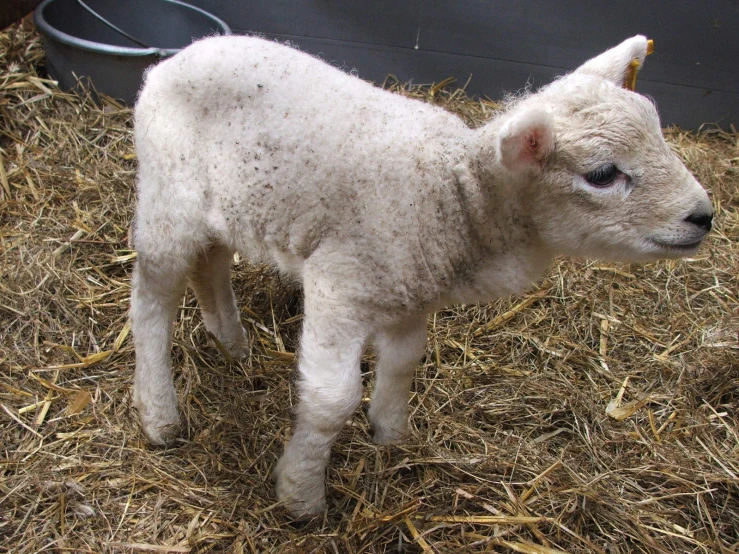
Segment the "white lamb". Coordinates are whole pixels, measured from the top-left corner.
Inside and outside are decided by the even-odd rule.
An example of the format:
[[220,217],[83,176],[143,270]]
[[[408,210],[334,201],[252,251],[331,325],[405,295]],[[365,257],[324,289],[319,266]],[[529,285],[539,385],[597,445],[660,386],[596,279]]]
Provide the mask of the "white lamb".
[[139,256],[134,272],[131,309],[136,355],[134,399],[145,435],[154,443],[167,444],[178,432],[179,420],[170,356],[173,320],[187,281],[195,291],[206,327],[237,357],[249,347],[230,282],[230,264],[234,250],[254,261],[268,262],[303,282],[305,313],[299,359],[300,399],[292,437],[276,469],[278,499],[296,516],[314,515],[325,509],[324,475],[332,443],[361,400],[360,356],[369,341],[377,352],[376,379],[369,415],[378,444],[398,443],[408,434],[408,395],[415,367],[425,351],[427,314],[449,304],[482,302],[523,291],[542,275],[556,255],[632,261],[672,258],[695,253],[711,227],[712,207],[706,193],[664,142],[656,109],[648,99],[622,88],[631,60],[645,61],[647,40],[636,35],[536,93],[522,98],[485,126],[473,130],[443,109],[381,90],[295,49],[257,38],[231,37],[203,39],[149,71],[137,104],[135,136],[140,164],[134,240]]

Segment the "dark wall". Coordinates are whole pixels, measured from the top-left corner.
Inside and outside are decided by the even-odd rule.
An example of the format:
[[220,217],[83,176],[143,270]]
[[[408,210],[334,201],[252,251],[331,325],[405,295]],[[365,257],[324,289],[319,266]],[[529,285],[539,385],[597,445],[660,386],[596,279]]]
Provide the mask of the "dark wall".
[[41,0],[0,0],[0,30],[4,29],[11,24],[19,20],[32,11],[39,4]]
[[695,130],[703,123],[739,124],[739,2],[735,0],[678,0],[666,1],[610,0],[606,2],[555,0],[361,0],[187,0],[223,18],[237,33],[259,32],[267,36],[291,40],[304,49],[338,65],[356,69],[360,77],[380,83],[388,73],[418,83],[438,82],[453,75],[461,86],[471,77],[467,91],[494,99],[523,87],[528,82],[537,87],[633,34],[644,34],[655,40],[655,53],[649,57],[637,84],[637,90],[656,98],[665,125],[675,124]]

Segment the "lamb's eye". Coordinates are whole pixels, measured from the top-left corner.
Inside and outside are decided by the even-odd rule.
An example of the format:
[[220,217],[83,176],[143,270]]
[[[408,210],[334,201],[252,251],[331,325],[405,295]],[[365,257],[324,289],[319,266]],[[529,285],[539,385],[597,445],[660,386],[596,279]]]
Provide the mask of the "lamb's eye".
[[618,169],[614,164],[608,163],[585,175],[585,179],[592,185],[596,187],[606,187],[612,184],[621,172]]

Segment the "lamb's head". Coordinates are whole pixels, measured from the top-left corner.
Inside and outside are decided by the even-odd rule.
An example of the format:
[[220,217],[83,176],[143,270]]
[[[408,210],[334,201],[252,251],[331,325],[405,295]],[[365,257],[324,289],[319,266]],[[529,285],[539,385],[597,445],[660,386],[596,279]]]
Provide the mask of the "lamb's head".
[[637,36],[589,61],[575,71],[516,104],[505,117],[497,135],[497,160],[523,188],[541,240],[559,254],[619,261],[641,261],[684,256],[695,252],[711,228],[713,210],[707,194],[665,142],[656,109],[650,100],[623,87],[633,60],[643,61],[647,53],[646,37]]

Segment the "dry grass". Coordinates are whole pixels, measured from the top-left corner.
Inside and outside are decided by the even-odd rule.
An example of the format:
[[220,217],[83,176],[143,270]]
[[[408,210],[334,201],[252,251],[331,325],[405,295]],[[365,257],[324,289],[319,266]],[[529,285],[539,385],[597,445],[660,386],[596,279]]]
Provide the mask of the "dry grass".
[[[329,510],[322,520],[303,526],[291,522],[275,500],[270,473],[290,431],[292,356],[300,323],[300,295],[265,270],[238,266],[235,279],[242,293],[243,319],[257,338],[251,357],[244,363],[228,363],[207,339],[192,295],[184,299],[177,323],[174,352],[186,432],[178,447],[165,451],[149,447],[139,431],[130,397],[134,356],[126,322],[132,254],[127,245],[135,174],[130,111],[108,101],[101,109],[87,99],[61,93],[38,72],[43,63],[39,41],[30,29],[13,27],[0,35],[0,237],[2,241],[0,298],[0,552],[477,552],[666,553],[739,552],[739,392],[738,327],[739,147],[737,134],[668,132],[670,142],[711,192],[717,211],[717,227],[703,252],[694,259],[637,266],[558,262],[537,293],[482,306],[462,306],[431,317],[428,350],[414,384],[412,400],[414,440],[402,447],[374,447],[363,412],[358,413],[336,443],[329,470]],[[469,100],[462,93],[426,87],[404,92],[437,101],[478,124],[496,105]]]

